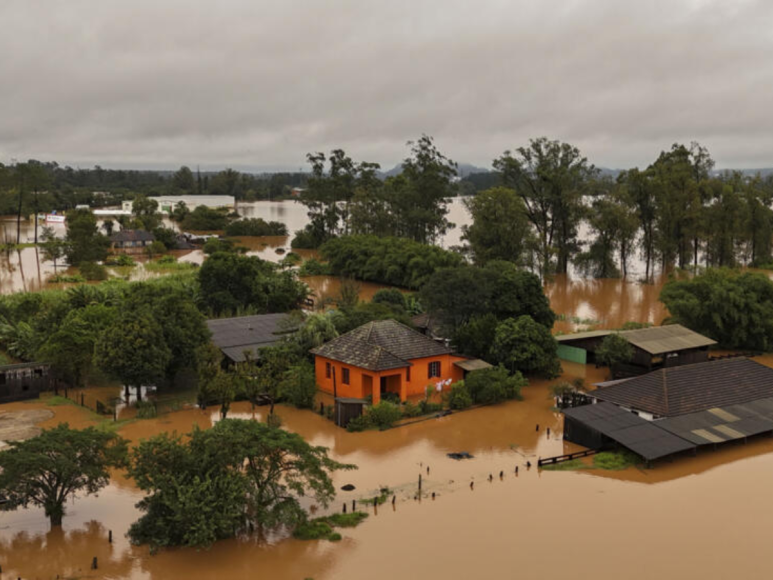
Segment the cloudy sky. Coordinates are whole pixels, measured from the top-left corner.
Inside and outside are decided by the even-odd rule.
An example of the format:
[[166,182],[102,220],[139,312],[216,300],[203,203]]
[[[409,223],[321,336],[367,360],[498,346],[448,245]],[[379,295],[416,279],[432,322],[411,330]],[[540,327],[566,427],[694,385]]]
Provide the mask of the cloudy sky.
[[182,164],[249,169],[300,168],[307,152],[342,147],[355,159],[375,161],[389,168],[406,155],[405,141],[426,133],[434,136],[440,149],[455,160],[486,166],[502,152],[542,135],[576,144],[595,165],[618,168],[647,165],[671,143],[697,140],[708,147],[720,167],[773,167],[773,0],[465,0],[178,0],[1,0],[0,5],[0,160],[36,158],[83,166],[174,168]]

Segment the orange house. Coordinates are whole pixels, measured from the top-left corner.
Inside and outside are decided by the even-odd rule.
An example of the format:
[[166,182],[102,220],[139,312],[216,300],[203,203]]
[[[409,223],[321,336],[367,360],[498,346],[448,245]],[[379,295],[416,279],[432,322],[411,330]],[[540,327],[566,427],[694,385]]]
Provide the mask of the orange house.
[[383,320],[370,322],[336,338],[311,351],[315,356],[316,381],[320,389],[337,397],[364,399],[371,395],[373,404],[377,404],[384,393],[396,393],[403,402],[410,397],[424,395],[427,386],[450,380],[442,389],[447,390],[450,383],[463,379],[465,372],[464,365],[469,359],[455,354],[446,346],[394,320]]

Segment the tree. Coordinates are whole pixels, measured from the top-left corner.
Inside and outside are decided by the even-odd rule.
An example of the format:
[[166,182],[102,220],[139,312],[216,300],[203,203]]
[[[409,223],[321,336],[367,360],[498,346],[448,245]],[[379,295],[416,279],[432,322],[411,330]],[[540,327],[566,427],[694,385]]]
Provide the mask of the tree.
[[96,342],[100,334],[113,323],[116,317],[116,313],[114,309],[103,304],[90,304],[86,307],[70,311],[61,323],[47,337],[38,353],[39,358],[52,364],[61,378],[65,379],[74,387],[83,387],[92,369]]
[[632,360],[634,353],[633,347],[622,335],[615,333],[607,336],[602,340],[600,345],[595,354],[597,362],[605,366],[612,367],[616,365],[628,363]]
[[528,262],[533,243],[531,227],[522,198],[514,190],[503,187],[496,187],[482,192],[465,200],[465,205],[472,218],[472,224],[464,226],[462,239],[469,243],[475,263],[482,266],[491,260],[506,260],[520,265]]
[[297,307],[307,296],[309,291],[306,285],[298,281],[293,273],[288,271],[280,272],[275,265],[253,256],[245,256],[220,252],[210,256],[199,269],[198,276],[200,288],[200,297],[203,307],[216,314],[231,313],[246,310],[258,313],[287,312]]
[[54,230],[50,227],[44,226],[41,237],[43,241],[41,245],[42,252],[45,259],[53,262],[54,267],[54,271],[56,271],[58,259],[59,261],[65,255],[66,247],[66,243],[62,240],[56,237]]
[[508,400],[520,398],[521,388],[528,385],[528,381],[517,371],[511,376],[503,366],[494,367],[473,371],[468,374],[464,382],[473,402],[477,404],[493,404]]
[[123,312],[115,323],[102,332],[97,341],[95,349],[95,360],[98,367],[124,384],[126,397],[128,400],[130,387],[136,387],[138,399],[141,399],[141,386],[146,385],[154,385],[165,377],[165,373],[172,357],[170,350],[166,343],[161,326],[153,317],[148,308]]
[[503,182],[516,191],[523,200],[528,218],[537,232],[540,269],[543,279],[553,271],[553,256],[556,256],[555,271],[561,274],[567,273],[570,260],[579,250],[577,227],[584,213],[582,198],[587,189],[590,179],[595,176],[596,170],[576,147],[543,137],[530,140],[529,146],[517,148],[514,154],[508,150],[493,162],[494,168],[501,173]]
[[490,313],[500,320],[527,314],[540,324],[552,329],[555,318],[538,277],[532,273],[519,269],[511,262],[491,261],[484,267],[464,266],[439,270],[433,274],[419,292],[421,302],[425,309],[452,334],[461,326],[474,318]]
[[527,374],[536,374],[551,378],[559,375],[561,368],[557,356],[557,344],[550,332],[546,327],[537,323],[529,315],[524,315],[517,318],[506,319],[497,326],[492,347],[492,354],[497,362],[503,365],[513,373],[520,371]]
[[176,193],[189,194],[195,193],[196,188],[196,184],[194,180],[193,174],[190,168],[186,166],[181,166],[179,170],[175,172],[172,178],[172,185],[173,189]]
[[89,210],[75,210],[68,213],[67,218],[67,232],[65,240],[66,246],[65,252],[70,265],[77,265],[83,262],[96,262],[105,260],[110,243],[108,238],[100,233],[94,216]]
[[268,400],[270,404],[269,415],[273,415],[275,405],[280,396],[282,384],[285,374],[292,364],[296,362],[291,349],[285,344],[260,348],[258,362],[254,368],[254,375],[258,391],[262,397]]
[[170,214],[170,219],[178,223],[182,223],[189,214],[191,213],[190,210],[185,202],[181,200],[175,205]]
[[280,387],[280,396],[298,408],[307,409],[312,409],[314,405],[317,388],[314,365],[306,361],[302,361],[291,366],[285,371]]
[[65,512],[65,502],[81,493],[95,494],[109,483],[111,467],[124,467],[126,455],[126,441],[115,434],[90,427],[83,430],[70,429],[66,422],[53,428],[43,430],[39,436],[23,441],[9,441],[9,448],[0,453],[0,493],[9,501],[6,507],[15,508],[32,505],[42,507],[52,526],[60,526]]
[[222,402],[222,398],[216,390],[216,380],[219,374],[223,372],[222,367],[223,355],[220,349],[211,342],[206,342],[198,347],[195,352],[196,367],[197,373],[197,385],[198,391],[197,398],[199,406],[203,411],[209,403],[215,401]]
[[446,199],[453,196],[452,178],[457,175],[456,163],[444,156],[437,148],[432,137],[423,134],[416,142],[407,142],[411,148],[409,156],[403,161],[401,174],[389,180],[386,185],[392,189],[391,196],[399,234],[422,244],[429,244],[445,233],[451,224],[445,217],[448,212]]
[[330,460],[326,448],[311,446],[299,435],[257,421],[228,419],[220,421],[211,429],[205,431],[195,428],[186,441],[163,434],[142,442],[133,455],[130,474],[147,496],[137,505],[145,514],[130,528],[129,535],[134,543],[149,543],[154,547],[175,545],[206,546],[219,539],[229,537],[248,528],[271,530],[283,525],[293,528],[307,519],[299,498],[308,496],[322,507],[327,507],[336,494],[330,475],[334,470],[355,468]]
[[670,321],[682,324],[688,328],[716,340],[722,348],[743,349],[764,352],[773,351],[773,283],[766,275],[722,269],[709,269],[705,273],[688,280],[673,280],[668,282],[661,292],[660,299],[671,314]]
[[139,194],[133,201],[132,206],[132,212],[134,216],[135,227],[149,231],[151,231],[161,225],[161,218],[158,212],[158,201]]

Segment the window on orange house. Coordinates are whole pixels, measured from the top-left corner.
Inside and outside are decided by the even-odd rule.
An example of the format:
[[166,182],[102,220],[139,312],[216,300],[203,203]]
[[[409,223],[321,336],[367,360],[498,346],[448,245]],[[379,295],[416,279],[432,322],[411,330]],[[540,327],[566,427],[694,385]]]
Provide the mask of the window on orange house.
[[326,378],[331,378],[331,364],[328,362],[326,362],[325,365],[325,370]]
[[343,367],[342,372],[342,383],[346,385],[350,385],[350,373],[349,369]]
[[411,380],[411,369],[412,368],[408,367],[406,369],[406,382],[410,382]]
[[441,375],[440,361],[435,361],[428,364],[428,378],[440,377]]

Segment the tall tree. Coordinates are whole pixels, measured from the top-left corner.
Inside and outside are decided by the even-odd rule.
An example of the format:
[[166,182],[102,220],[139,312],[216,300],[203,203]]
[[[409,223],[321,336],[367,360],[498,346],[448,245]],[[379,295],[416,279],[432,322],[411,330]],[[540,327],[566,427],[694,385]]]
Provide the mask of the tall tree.
[[186,166],[181,166],[179,170],[175,172],[172,178],[172,186],[174,191],[183,194],[192,194],[196,192],[196,185],[193,174],[190,168]]
[[385,186],[390,189],[393,209],[396,217],[399,234],[424,244],[433,243],[453,225],[445,218],[448,213],[446,200],[455,193],[452,181],[457,175],[456,163],[449,159],[438,150],[432,137],[423,134],[416,142],[407,142],[411,148],[410,155],[403,161],[401,174],[388,180]]
[[125,395],[128,400],[130,387],[136,387],[137,398],[141,400],[141,387],[145,385],[154,385],[164,378],[172,356],[164,338],[163,330],[147,308],[138,310],[124,311],[115,323],[102,332],[97,341],[95,348],[95,361],[98,367],[110,375],[120,380],[125,385]]
[[475,264],[484,265],[491,260],[506,260],[521,265],[528,263],[534,245],[531,227],[522,198],[512,189],[496,187],[484,191],[472,197],[465,199],[464,203],[472,218],[472,224],[463,226],[463,239],[469,243]]
[[83,430],[70,429],[66,422],[51,429],[44,429],[39,436],[23,441],[9,441],[10,447],[0,453],[0,492],[8,501],[6,508],[26,507],[30,505],[42,507],[52,526],[60,526],[65,512],[65,503],[79,493],[95,494],[109,483],[111,467],[121,467],[125,465],[127,450],[126,441],[112,433],[90,427]]
[[[536,231],[539,243],[540,268],[543,280],[554,270],[562,274],[567,273],[570,260],[579,250],[578,235],[578,226],[583,215],[583,195],[587,189],[589,181],[597,172],[576,147],[543,137],[530,140],[529,146],[516,149],[514,153],[507,151],[493,162],[494,168],[499,171],[505,184],[514,189],[523,199],[528,217]],[[553,258],[554,254],[556,258],[554,269]]]
[[97,262],[105,259],[110,242],[108,238],[100,233],[94,216],[89,210],[75,210],[67,213],[66,254],[70,265],[77,265],[83,262]]

